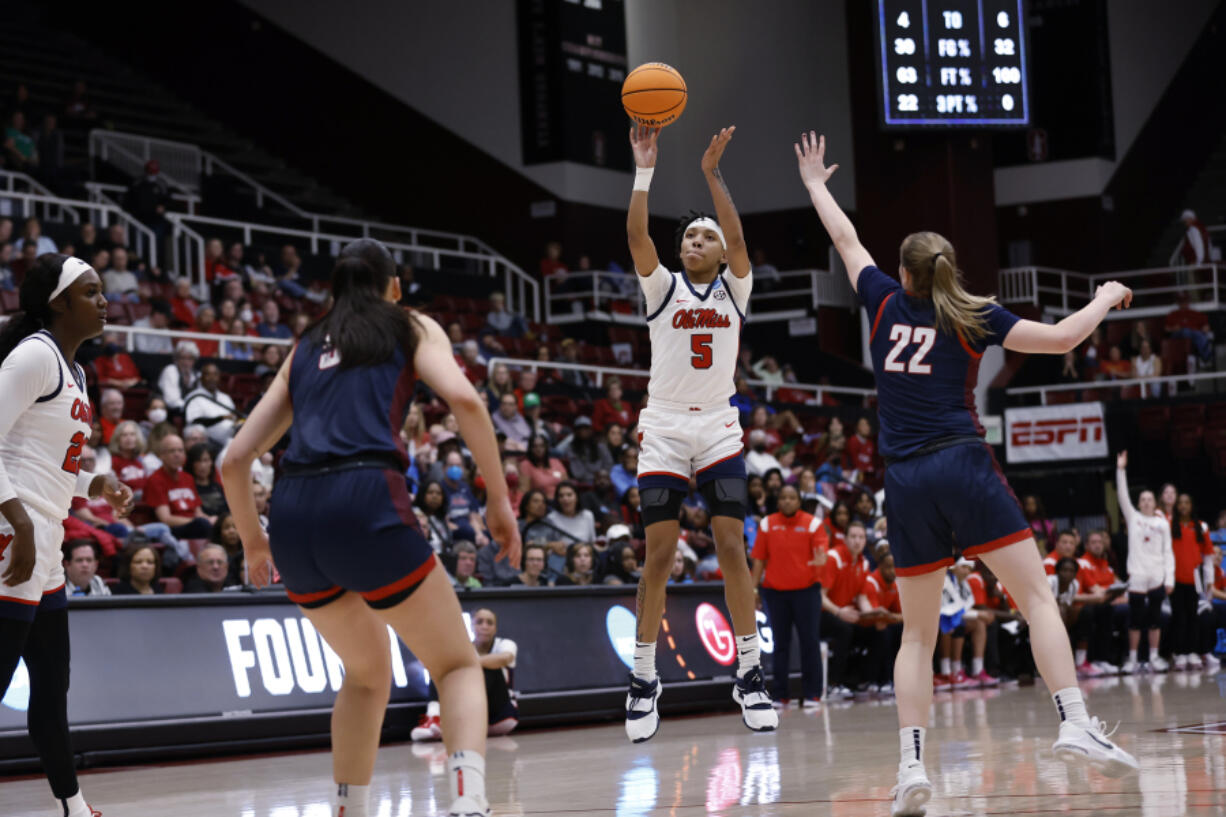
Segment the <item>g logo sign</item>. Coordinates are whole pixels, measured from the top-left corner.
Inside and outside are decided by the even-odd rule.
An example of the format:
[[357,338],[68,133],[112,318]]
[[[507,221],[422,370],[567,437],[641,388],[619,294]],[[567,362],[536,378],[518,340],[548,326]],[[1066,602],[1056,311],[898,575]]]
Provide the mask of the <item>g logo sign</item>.
[[734,634],[727,621],[720,611],[710,603],[702,603],[696,608],[695,619],[697,631],[704,647],[712,658],[721,665],[728,666],[736,661],[736,643]]

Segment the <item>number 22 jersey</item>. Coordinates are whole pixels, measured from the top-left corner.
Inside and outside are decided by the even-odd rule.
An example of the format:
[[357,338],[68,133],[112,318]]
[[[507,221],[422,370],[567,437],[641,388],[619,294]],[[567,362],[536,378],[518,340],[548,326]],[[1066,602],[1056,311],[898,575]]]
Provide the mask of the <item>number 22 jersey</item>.
[[16,498],[52,519],[61,520],[67,516],[73,496],[77,493],[80,455],[91,434],[91,410],[85,389],[85,376],[79,366],[66,361],[53,337],[44,330],[23,339],[0,365],[0,503]]
[[978,418],[974,395],[980,361],[986,347],[1000,344],[1020,318],[997,304],[988,305],[984,314],[989,334],[975,342],[937,330],[933,300],[908,294],[897,281],[870,264],[861,271],[857,283],[857,293],[866,310],[870,327],[870,348],[878,394],[879,449],[884,457],[902,458],[939,439],[960,436],[984,436],[984,430]]

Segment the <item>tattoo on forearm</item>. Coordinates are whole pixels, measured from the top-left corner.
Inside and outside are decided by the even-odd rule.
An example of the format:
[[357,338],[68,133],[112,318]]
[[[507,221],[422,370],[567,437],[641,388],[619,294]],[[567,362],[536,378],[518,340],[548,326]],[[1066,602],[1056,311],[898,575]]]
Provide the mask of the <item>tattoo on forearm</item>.
[[731,195],[729,190],[720,170],[717,166],[713,171],[713,175],[720,187],[724,195],[728,197],[729,201],[731,201]]

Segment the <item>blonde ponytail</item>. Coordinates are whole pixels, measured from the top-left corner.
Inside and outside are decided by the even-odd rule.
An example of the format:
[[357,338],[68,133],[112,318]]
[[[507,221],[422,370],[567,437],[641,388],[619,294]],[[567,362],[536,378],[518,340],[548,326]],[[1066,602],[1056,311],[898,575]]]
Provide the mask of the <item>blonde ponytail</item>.
[[989,333],[984,313],[987,306],[995,302],[995,298],[972,295],[964,289],[952,245],[940,235],[932,232],[922,232],[909,235],[905,238],[900,249],[901,264],[910,274],[913,294],[932,298],[938,330],[951,335],[957,335],[970,342],[980,341]]

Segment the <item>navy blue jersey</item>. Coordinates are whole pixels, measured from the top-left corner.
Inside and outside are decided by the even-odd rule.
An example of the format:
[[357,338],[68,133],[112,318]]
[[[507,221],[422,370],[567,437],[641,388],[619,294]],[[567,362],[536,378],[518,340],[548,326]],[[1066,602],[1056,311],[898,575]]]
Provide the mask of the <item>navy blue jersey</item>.
[[857,288],[871,325],[870,347],[878,393],[879,449],[884,457],[897,458],[907,456],[928,443],[943,438],[985,434],[976,411],[974,395],[980,359],[987,346],[1000,344],[1019,318],[999,305],[990,305],[985,312],[988,335],[973,344],[961,336],[937,331],[932,300],[906,294],[899,282],[872,265],[860,272]]
[[291,443],[283,460],[289,464],[306,465],[365,454],[391,454],[408,467],[408,455],[399,434],[413,393],[415,374],[411,363],[399,348],[389,360],[379,364],[343,369],[337,352],[304,337],[296,347],[289,375],[289,385],[293,414]]

